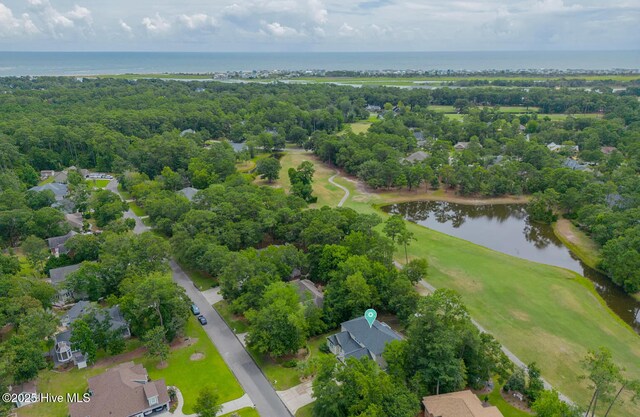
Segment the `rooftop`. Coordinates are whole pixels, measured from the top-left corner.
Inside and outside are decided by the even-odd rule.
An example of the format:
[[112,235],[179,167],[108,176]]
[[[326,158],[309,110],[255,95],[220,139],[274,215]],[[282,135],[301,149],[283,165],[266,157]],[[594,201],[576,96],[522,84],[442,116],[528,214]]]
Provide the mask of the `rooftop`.
[[52,284],[56,285],[64,282],[66,278],[70,273],[74,272],[80,268],[80,264],[74,264],[76,265],[71,265],[58,268],[50,269],[49,274]]
[[470,390],[463,391],[425,397],[423,403],[425,410],[425,417],[503,417],[500,411],[494,406],[484,407],[480,400]]
[[[91,401],[73,403],[69,404],[69,416],[74,417],[102,417],[129,416],[138,414],[150,409],[160,407],[169,402],[169,398],[164,380],[148,381],[148,375],[146,370],[142,365],[131,362],[127,362],[110,369],[103,373],[88,379],[89,388],[92,393]],[[157,395],[157,403],[151,404],[149,400]]]

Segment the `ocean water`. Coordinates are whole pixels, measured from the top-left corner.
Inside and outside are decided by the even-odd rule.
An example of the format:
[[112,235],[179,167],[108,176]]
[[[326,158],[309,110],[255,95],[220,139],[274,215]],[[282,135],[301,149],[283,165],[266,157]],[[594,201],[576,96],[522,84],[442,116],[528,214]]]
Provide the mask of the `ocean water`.
[[206,73],[231,71],[276,70],[440,70],[458,70],[579,69],[589,70],[640,69],[640,50],[634,51],[550,51],[480,52],[365,52],[343,53],[167,53],[145,52],[0,52],[0,76],[49,75],[82,75],[143,73]]

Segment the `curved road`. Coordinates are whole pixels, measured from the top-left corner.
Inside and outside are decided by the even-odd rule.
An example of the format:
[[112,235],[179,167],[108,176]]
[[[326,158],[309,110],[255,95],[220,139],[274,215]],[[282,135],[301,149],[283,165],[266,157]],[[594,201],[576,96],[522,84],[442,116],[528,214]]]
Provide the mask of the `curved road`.
[[337,205],[337,207],[342,207],[343,205],[349,197],[350,195],[350,191],[345,187],[335,182],[334,183],[334,178],[338,175],[338,171],[336,171],[336,173],[328,179],[329,182],[335,186],[341,189],[346,193]]
[[[187,294],[193,302],[199,306],[202,315],[206,317],[208,324],[203,327],[205,331],[218,350],[226,364],[231,370],[257,410],[261,417],[291,417],[291,414],[255,362],[242,345],[236,336],[219,314],[209,303],[178,264],[172,259],[169,263],[172,271],[173,280],[185,289]],[[136,222],[134,233],[139,234],[150,230],[134,212],[129,210],[125,213],[124,218],[133,218]],[[110,182],[106,188],[122,197],[117,188],[118,183],[115,179]]]

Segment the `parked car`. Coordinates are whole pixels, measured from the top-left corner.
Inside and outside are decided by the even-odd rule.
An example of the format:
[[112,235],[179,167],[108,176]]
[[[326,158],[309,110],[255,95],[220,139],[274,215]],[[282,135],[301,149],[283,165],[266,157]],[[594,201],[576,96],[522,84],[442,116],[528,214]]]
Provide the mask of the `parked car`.
[[203,315],[200,315],[197,317],[199,322],[203,325],[206,325],[208,323],[206,319]]
[[200,315],[200,311],[197,305],[193,303],[192,302],[191,309],[192,313],[195,315]]

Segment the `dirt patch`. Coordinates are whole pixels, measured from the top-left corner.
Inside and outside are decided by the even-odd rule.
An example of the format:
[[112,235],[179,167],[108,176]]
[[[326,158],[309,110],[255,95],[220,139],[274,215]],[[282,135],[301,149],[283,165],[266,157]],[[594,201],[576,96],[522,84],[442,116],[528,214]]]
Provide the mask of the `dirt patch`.
[[558,219],[556,227],[559,234],[561,234],[564,238],[572,243],[577,245],[581,243],[579,238],[573,233],[570,220],[564,219]]
[[202,352],[196,352],[189,356],[191,361],[197,361],[202,360],[206,357],[205,356]]
[[168,362],[166,361],[162,361],[164,362],[161,362],[156,365],[156,369],[164,369],[168,367]]
[[182,348],[191,346],[198,342],[199,339],[196,337],[188,337],[186,338],[180,339],[175,341],[171,343],[171,350],[178,350]]
[[140,357],[144,355],[148,350],[144,347],[139,347],[137,349],[117,355],[109,357],[104,358],[97,361],[93,366],[96,367],[100,367],[104,366],[106,367],[114,365],[119,363],[131,361]]
[[516,408],[527,413],[531,413],[531,409],[528,406],[526,401],[521,400],[513,395],[517,393],[506,392],[503,390],[500,391],[502,397],[507,403]]

